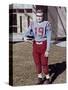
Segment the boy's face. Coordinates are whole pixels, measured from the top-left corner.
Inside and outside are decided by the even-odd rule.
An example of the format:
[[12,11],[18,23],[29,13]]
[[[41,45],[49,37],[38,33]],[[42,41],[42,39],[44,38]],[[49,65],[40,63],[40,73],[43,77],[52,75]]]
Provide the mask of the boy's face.
[[38,23],[42,22],[43,20],[43,12],[39,10],[40,11],[36,12],[36,19]]

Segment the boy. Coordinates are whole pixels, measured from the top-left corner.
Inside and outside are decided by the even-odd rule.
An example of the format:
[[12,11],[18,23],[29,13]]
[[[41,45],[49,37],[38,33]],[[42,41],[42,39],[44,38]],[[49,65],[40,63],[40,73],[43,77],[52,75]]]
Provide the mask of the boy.
[[44,14],[42,10],[40,9],[39,8],[36,12],[36,22],[32,22],[32,23],[29,27],[27,33],[26,31],[24,39],[26,42],[27,38],[25,37],[30,37],[28,38],[33,37],[33,56],[36,67],[36,69],[38,76],[38,83],[36,84],[43,84],[43,80],[44,81],[42,72],[43,72],[45,76],[46,82],[48,85],[50,82],[50,78],[48,70],[48,56],[50,47],[51,33],[51,25],[48,21],[44,21],[43,18],[43,14]]

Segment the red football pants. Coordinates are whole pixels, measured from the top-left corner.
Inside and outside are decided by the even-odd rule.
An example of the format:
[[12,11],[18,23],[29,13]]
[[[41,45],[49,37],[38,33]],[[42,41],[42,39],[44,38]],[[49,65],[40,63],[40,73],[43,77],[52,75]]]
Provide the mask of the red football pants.
[[46,74],[48,74],[48,57],[45,57],[44,55],[46,50],[47,44],[47,42],[45,41],[43,41],[43,44],[38,45],[40,44],[36,44],[35,40],[33,43],[33,56],[36,67],[37,73],[39,74],[43,72]]

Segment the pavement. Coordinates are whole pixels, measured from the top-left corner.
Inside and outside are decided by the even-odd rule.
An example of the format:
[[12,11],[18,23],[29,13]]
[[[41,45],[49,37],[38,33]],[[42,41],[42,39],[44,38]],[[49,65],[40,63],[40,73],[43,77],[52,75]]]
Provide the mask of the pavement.
[[[26,42],[15,42],[17,43],[12,43],[13,46],[13,85],[16,86],[32,85],[36,85],[37,80],[37,76],[35,66],[32,55],[32,43]],[[51,48],[49,54],[49,71],[51,79],[51,84],[57,84],[66,83],[66,47],[60,47],[55,45],[57,44],[51,44]],[[10,48],[10,53],[12,49],[12,48]],[[10,57],[11,58],[12,58],[11,54]],[[10,44],[11,46],[11,43]]]

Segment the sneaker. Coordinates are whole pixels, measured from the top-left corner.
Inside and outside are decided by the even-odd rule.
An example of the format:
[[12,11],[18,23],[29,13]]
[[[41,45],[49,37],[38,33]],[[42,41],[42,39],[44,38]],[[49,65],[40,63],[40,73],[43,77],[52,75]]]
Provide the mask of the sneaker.
[[38,78],[38,80],[37,84],[40,85],[38,84],[43,84],[43,79],[42,78]]

